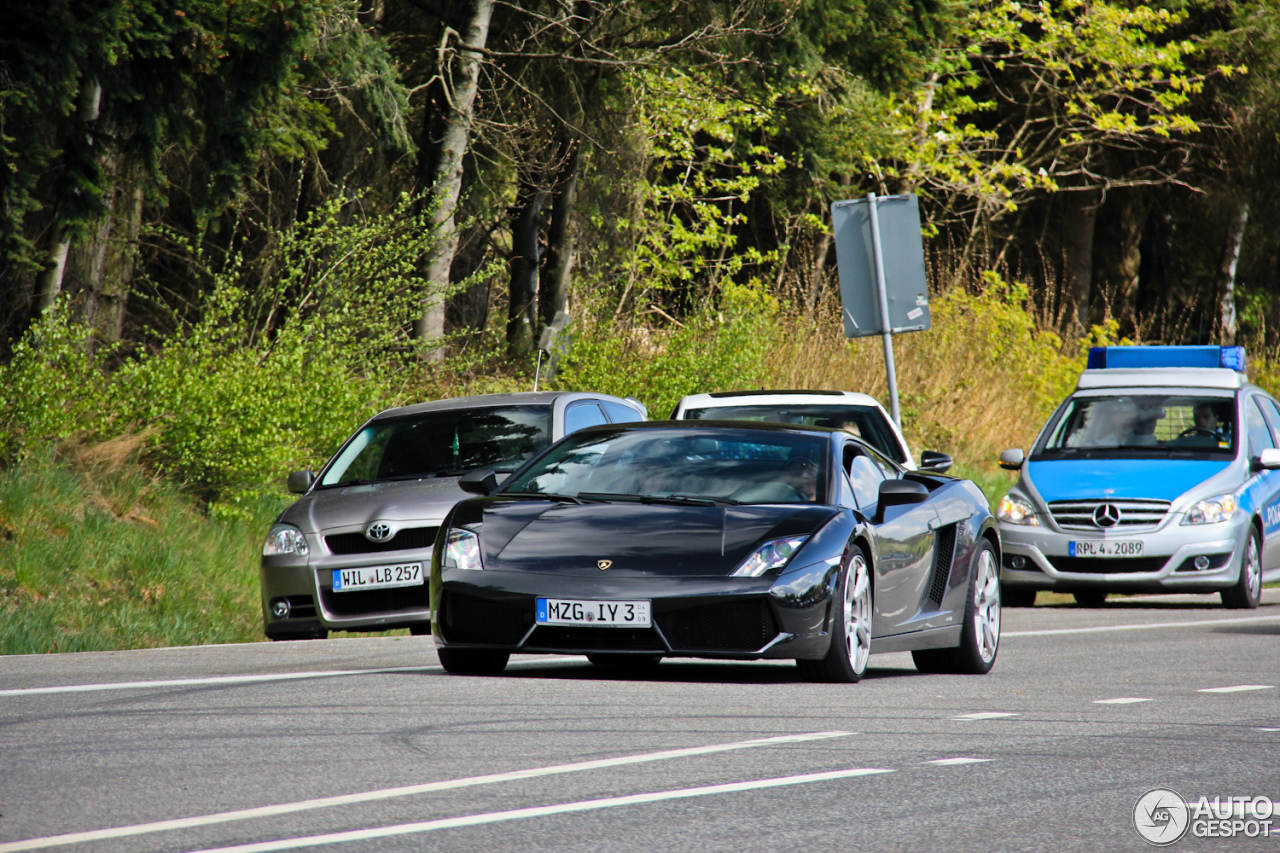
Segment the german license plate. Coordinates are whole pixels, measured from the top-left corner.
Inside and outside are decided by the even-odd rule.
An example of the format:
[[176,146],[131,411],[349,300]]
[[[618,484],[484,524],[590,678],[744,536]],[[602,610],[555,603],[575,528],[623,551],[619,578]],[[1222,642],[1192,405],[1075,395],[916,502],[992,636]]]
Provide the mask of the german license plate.
[[424,581],[422,563],[415,563],[368,567],[340,569],[332,570],[332,588],[334,592],[344,592],[403,587],[421,585]]
[[651,626],[650,602],[646,600],[636,601],[591,601],[538,598],[536,602],[536,623],[543,625],[565,625],[603,627],[647,627]]
[[1096,557],[1113,558],[1138,557],[1143,554],[1144,544],[1142,540],[1081,540],[1068,542],[1068,555],[1072,557]]

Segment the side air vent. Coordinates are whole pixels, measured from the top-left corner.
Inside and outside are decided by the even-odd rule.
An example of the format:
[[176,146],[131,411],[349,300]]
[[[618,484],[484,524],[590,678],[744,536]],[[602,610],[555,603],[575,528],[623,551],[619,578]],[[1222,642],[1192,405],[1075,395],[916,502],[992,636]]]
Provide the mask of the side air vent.
[[950,575],[954,555],[957,532],[957,524],[952,524],[939,529],[936,534],[935,545],[935,556],[932,581],[929,595],[929,599],[935,609],[940,607]]

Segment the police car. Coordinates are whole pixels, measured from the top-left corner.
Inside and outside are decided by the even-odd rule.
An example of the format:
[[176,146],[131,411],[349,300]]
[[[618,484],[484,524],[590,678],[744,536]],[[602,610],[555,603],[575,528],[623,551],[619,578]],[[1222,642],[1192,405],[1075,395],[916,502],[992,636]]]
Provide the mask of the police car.
[[1001,454],[1000,467],[1021,472],[1018,483],[1001,501],[997,514],[1002,544],[1002,596],[1005,606],[1031,606],[1039,589],[1071,592],[1080,604],[1100,604],[1109,593],[1218,592],[1227,608],[1253,608],[1259,605],[1262,582],[1280,579],[1280,407],[1270,395],[1247,381],[1243,348],[1208,346],[1093,347],[1076,389],[1056,410],[1039,434],[1029,456],[1017,448]]

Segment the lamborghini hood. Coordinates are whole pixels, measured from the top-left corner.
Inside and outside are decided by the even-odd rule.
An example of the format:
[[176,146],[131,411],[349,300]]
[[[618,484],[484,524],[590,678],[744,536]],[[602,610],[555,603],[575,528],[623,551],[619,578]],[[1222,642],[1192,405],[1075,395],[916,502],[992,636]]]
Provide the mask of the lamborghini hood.
[[580,505],[538,501],[491,502],[482,512],[481,548],[484,570],[599,576],[726,576],[733,572],[762,542],[780,537],[813,534],[837,513],[827,506],[769,505],[706,507],[619,502]]

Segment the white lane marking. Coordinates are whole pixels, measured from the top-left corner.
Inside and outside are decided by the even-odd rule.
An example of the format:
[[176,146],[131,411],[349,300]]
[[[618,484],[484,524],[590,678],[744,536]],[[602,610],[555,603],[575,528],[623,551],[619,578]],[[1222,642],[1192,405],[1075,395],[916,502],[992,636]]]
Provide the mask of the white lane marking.
[[1196,692],[1215,693],[1230,693],[1252,691],[1270,689],[1274,689],[1274,685],[1237,685],[1233,686],[1200,689]]
[[1110,699],[1094,700],[1094,704],[1130,704],[1154,701],[1149,698],[1125,697],[1119,697]]
[[852,769],[640,794],[535,807],[321,835],[255,843],[196,851],[192,853],[262,853],[328,844],[334,844],[421,833],[442,829],[473,826],[506,821],[703,796],[725,794],[895,772],[884,768],[857,768]]
[[1248,623],[1263,621],[1272,621],[1280,619],[1280,614],[1268,616],[1175,622],[1101,626],[1082,628],[1051,629],[1013,632],[1001,632],[1001,639],[1021,637],[1062,635],[1067,634],[1100,633],[1120,631],[1158,629],[1165,628],[1192,627],[1227,624]]
[[1280,732],[1280,728],[1260,727],[1256,730],[1264,732]]
[[[222,676],[195,678],[146,681],[118,682],[27,688],[6,689],[0,690],[0,697],[9,696],[72,693],[127,689],[141,689],[157,687],[180,687],[242,684],[349,676],[421,672],[445,672],[440,665],[410,667],[391,667],[351,670],[311,671],[260,675]],[[509,661],[508,667],[516,666],[546,664],[546,660]]]
[[923,763],[945,766],[964,765],[968,764],[981,763],[993,761],[993,759],[976,758],[966,757],[955,757],[951,758],[930,760]]
[[1018,716],[1020,714],[1007,712],[977,712],[953,717],[954,720],[983,720]]
[[537,768],[322,798],[142,824],[38,838],[0,844],[0,853],[29,850],[201,826],[388,799],[438,791],[622,766],[760,747],[784,745],[851,736],[853,732],[832,731],[773,737],[706,746],[685,748]]

